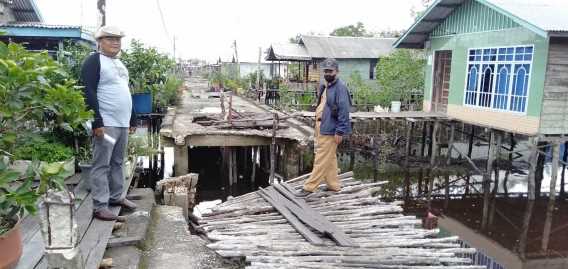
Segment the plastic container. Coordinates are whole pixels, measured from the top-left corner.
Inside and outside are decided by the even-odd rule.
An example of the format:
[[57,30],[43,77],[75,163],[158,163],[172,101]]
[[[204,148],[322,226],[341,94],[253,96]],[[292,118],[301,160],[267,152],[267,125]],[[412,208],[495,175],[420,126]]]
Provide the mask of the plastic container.
[[151,93],[139,93],[135,94],[132,94],[132,98],[134,109],[134,111],[138,114],[147,114],[152,112],[152,97]]

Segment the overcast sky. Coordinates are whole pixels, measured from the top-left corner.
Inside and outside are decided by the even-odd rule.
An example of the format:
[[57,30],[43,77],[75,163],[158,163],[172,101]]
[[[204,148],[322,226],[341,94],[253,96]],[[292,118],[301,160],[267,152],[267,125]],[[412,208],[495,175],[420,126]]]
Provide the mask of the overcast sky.
[[[376,0],[372,1],[354,0],[349,1],[341,0],[281,0],[277,1],[269,0],[208,0],[204,1],[170,0],[107,0],[107,24],[118,26],[126,31],[127,39],[135,38],[171,54],[173,50],[173,37],[176,37],[176,56],[184,58],[198,58],[214,61],[220,56],[224,60],[231,60],[233,39],[237,41],[239,57],[241,61],[257,61],[259,46],[265,50],[271,43],[281,43],[300,33],[310,33],[329,34],[333,29],[361,21],[369,31],[396,30],[407,29],[413,22],[411,10],[422,10],[421,0]],[[46,24],[68,24],[95,27],[97,23],[96,0],[36,0]],[[159,4],[163,13],[165,28],[160,18]]]

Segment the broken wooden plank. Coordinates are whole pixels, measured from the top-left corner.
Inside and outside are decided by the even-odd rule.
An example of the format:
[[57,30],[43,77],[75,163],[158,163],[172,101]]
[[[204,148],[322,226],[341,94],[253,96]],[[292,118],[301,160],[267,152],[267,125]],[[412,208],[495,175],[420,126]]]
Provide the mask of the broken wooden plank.
[[317,235],[310,230],[295,217],[281,202],[278,198],[274,199],[263,189],[260,189],[259,194],[277,210],[281,214],[288,220],[289,224],[309,242],[315,245],[323,245],[323,240]]

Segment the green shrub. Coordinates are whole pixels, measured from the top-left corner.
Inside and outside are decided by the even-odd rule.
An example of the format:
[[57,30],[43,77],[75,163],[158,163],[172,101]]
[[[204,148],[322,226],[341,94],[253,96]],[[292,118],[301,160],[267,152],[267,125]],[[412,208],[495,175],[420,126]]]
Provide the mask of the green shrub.
[[72,149],[61,143],[53,141],[43,137],[35,136],[30,138],[22,144],[17,146],[13,153],[14,159],[25,160],[36,160],[48,162],[48,163],[57,162],[68,160],[74,156],[74,153]]

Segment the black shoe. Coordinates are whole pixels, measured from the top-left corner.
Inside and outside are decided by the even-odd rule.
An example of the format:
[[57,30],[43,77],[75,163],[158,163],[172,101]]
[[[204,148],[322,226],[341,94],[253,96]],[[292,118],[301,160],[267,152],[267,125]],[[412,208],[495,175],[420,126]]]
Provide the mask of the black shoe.
[[307,191],[303,189],[302,190],[296,193],[295,192],[295,196],[303,198],[303,197],[307,197],[309,195],[313,193],[308,191]]

